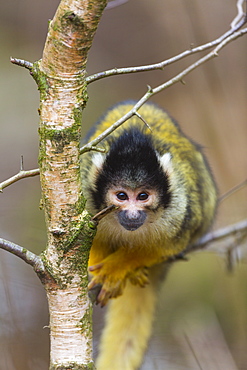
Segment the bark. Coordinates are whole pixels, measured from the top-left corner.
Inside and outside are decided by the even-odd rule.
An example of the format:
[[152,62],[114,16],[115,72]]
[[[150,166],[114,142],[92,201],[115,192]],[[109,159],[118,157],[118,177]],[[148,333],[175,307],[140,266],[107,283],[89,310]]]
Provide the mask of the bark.
[[91,310],[87,295],[87,260],[91,242],[94,235],[94,227],[89,216],[84,210],[85,203],[81,188],[79,157],[79,149],[82,112],[87,100],[86,84],[85,80],[87,56],[102,12],[106,4],[106,0],[62,0],[53,19],[50,23],[48,34],[41,61],[34,63],[31,72],[37,83],[41,94],[40,107],[40,123],[39,127],[40,141],[39,163],[42,192],[42,202],[46,220],[48,240],[47,246],[42,256],[46,270],[50,274],[43,281],[47,291],[50,313],[51,357],[50,369],[81,369],[92,368],[92,338],[90,326],[91,318]]

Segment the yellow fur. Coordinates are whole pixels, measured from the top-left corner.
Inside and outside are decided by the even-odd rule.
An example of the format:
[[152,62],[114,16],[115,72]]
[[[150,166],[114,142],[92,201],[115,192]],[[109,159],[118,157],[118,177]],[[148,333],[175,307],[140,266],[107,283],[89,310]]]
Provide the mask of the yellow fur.
[[[82,162],[82,178],[84,182],[84,192],[88,202],[88,208],[93,214],[98,212],[91,195],[91,189],[95,190],[95,184],[97,177],[101,172],[107,153],[111,146],[112,141],[120,137],[124,131],[131,127],[136,126],[147,135],[151,136],[162,168],[168,177],[171,195],[170,205],[166,208],[161,205],[154,212],[147,207],[146,211],[148,221],[142,226],[133,232],[127,230],[120,225],[115,211],[111,212],[100,221],[90,254],[89,269],[92,279],[89,285],[89,290],[99,284],[102,288],[99,297],[99,301],[103,306],[110,299],[106,323],[106,328],[103,333],[97,365],[97,370],[136,370],[140,366],[151,332],[156,300],[156,295],[159,284],[157,277],[167,268],[164,263],[172,257],[178,255],[187,249],[191,243],[204,234],[211,225],[215,212],[217,195],[214,183],[200,149],[181,132],[179,126],[161,109],[151,104],[146,104],[139,110],[140,114],[149,125],[152,131],[136,116],[127,121],[108,138],[101,142],[100,146],[106,149],[106,155],[92,152],[83,155]],[[117,106],[108,112],[103,119],[96,127],[89,140],[95,138],[132,108],[133,104],[124,103]],[[155,202],[159,205],[159,198]]]
[[154,287],[150,284],[143,288],[127,283],[124,294],[116,299],[112,300],[109,304],[106,321],[108,323],[101,340],[100,350],[100,354],[96,362],[96,370],[102,370],[112,369],[117,370],[131,370],[136,369],[140,366],[142,359],[152,328],[156,299],[156,295]]

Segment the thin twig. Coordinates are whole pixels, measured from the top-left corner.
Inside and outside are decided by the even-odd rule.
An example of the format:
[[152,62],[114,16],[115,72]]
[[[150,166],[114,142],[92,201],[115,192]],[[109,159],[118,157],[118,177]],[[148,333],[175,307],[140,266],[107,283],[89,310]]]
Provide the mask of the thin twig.
[[186,57],[197,53],[214,47],[220,44],[225,39],[240,29],[246,22],[246,15],[243,9],[243,2],[246,0],[238,0],[237,6],[238,12],[237,16],[234,19],[231,24],[231,29],[226,32],[221,36],[215,40],[212,41],[194,48],[191,48],[169,59],[155,64],[134,67],[122,68],[113,68],[113,69],[97,73],[87,77],[86,81],[88,84],[106,77],[118,75],[150,71],[155,70],[163,70],[167,66],[176,62]]
[[[103,151],[105,150],[97,147],[97,144],[117,128],[134,115],[139,116],[138,110],[150,97],[159,92],[178,82],[182,82],[185,76],[205,62],[217,56],[219,51],[227,44],[233,40],[241,36],[247,32],[246,28],[238,32],[237,32],[246,22],[246,15],[243,10],[243,4],[244,0],[238,0],[237,6],[238,10],[238,14],[231,23],[231,29],[215,40],[195,48],[192,48],[174,57],[160,63],[157,63],[152,65],[119,69],[115,69],[96,74],[88,77],[87,82],[89,83],[101,78],[117,74],[128,73],[133,73],[141,71],[146,71],[158,69],[162,69],[167,65],[175,62],[189,55],[205,50],[214,46],[219,45],[213,51],[205,56],[165,83],[153,89],[149,86],[147,92],[136,104],[131,111],[130,111],[113,125],[91,142],[83,146],[80,150],[81,154],[90,150]],[[6,187],[19,180],[28,177],[39,175],[39,169],[35,169],[28,171],[21,171],[16,175],[5,181],[0,184],[0,192]],[[29,69],[33,67],[32,63],[16,58],[11,58],[11,62]]]
[[230,236],[234,236],[238,233],[246,233],[247,231],[247,219],[240,222],[220,229],[213,232],[208,233],[205,235],[197,242],[191,247],[190,247],[188,251],[191,252],[191,251],[201,249],[214,242],[217,242]]
[[27,263],[28,264],[32,266],[36,272],[36,273],[40,274],[45,273],[45,268],[42,259],[38,256],[30,251],[14,243],[1,238],[0,239],[0,248],[9,252],[17,256]]
[[39,175],[40,172],[39,169],[35,169],[26,171],[21,169],[17,174],[4,181],[1,183],[0,184],[0,192],[2,192],[4,188],[5,188],[10,185],[22,179],[29,177],[31,177]]
[[148,123],[139,113],[139,112],[136,111],[135,114],[148,128],[151,132],[152,130],[152,129]]
[[23,171],[24,169],[24,158],[22,154],[20,164],[20,171]]
[[231,189],[221,196],[219,197],[218,201],[221,202],[230,196],[234,193],[241,189],[247,185],[247,179],[245,180],[239,184],[235,186]]
[[139,101],[135,104],[133,108],[107,129],[96,138],[89,143],[83,146],[80,150],[80,154],[91,150],[91,147],[96,145],[135,114],[143,104],[147,102],[150,97],[162,91],[178,82],[181,82],[185,76],[206,62],[218,56],[218,54],[222,48],[232,41],[242,36],[247,33],[247,28],[242,29],[242,30],[232,33],[219,44],[216,48],[200,59],[166,82],[160,85],[155,88],[148,86],[148,90]]
[[237,233],[232,244],[227,250],[227,268],[229,272],[233,271],[233,268],[235,264],[241,260],[241,248],[239,248],[243,243],[247,237],[247,231],[242,233],[242,232]]
[[114,210],[116,210],[118,207],[114,205],[110,205],[99,212],[92,217],[92,221],[96,222],[97,223],[104,217]]
[[12,63],[19,66],[23,67],[31,71],[33,67],[33,64],[31,62],[16,58],[12,58],[12,56],[10,59],[11,63]]
[[244,7],[244,3],[246,3],[246,0],[238,0],[237,3],[237,7],[238,13],[236,17],[234,19],[231,24],[231,28],[234,29],[239,22],[245,19],[246,22],[246,13],[243,8]]
[[186,341],[188,345],[190,350],[191,350],[193,356],[198,366],[199,370],[204,370],[200,363],[200,361],[195,350],[194,349],[193,345],[189,337],[185,332],[184,335]]

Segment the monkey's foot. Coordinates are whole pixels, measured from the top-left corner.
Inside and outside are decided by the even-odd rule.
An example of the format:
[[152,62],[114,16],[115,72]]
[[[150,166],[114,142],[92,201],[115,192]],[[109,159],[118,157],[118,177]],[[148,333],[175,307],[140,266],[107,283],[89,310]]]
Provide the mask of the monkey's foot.
[[139,285],[141,287],[145,287],[150,282],[149,277],[149,270],[148,268],[144,266],[145,267],[140,267],[136,269],[132,272],[128,274],[128,277],[131,283],[135,285]]

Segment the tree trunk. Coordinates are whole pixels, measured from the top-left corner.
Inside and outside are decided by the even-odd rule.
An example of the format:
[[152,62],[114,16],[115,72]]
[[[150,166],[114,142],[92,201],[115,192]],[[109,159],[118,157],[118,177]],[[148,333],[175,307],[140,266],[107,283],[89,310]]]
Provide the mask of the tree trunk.
[[39,159],[42,193],[42,204],[45,212],[48,240],[47,247],[42,256],[45,267],[50,277],[43,280],[47,291],[50,313],[51,359],[50,369],[81,369],[92,368],[91,310],[87,295],[87,260],[91,242],[94,235],[94,228],[90,220],[90,216],[84,211],[85,202],[82,194],[79,159],[79,150],[82,112],[87,100],[86,84],[85,80],[87,55],[103,10],[107,0],[62,0],[53,19],[49,25],[49,30],[43,54],[42,60],[34,64],[32,72],[41,93],[39,135],[40,133],[40,148]]

